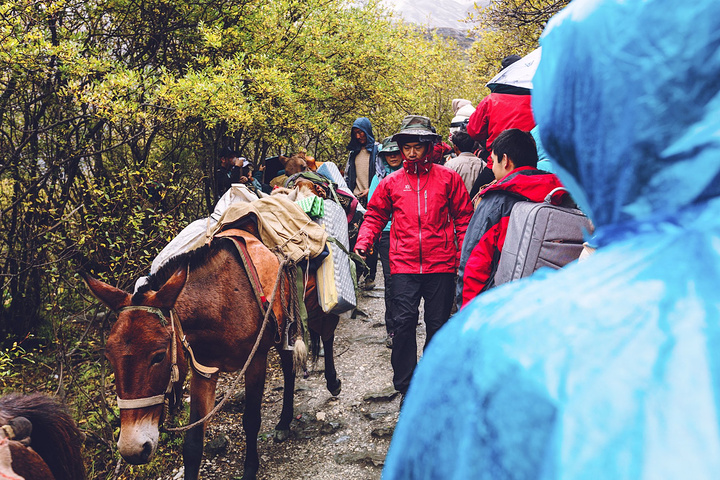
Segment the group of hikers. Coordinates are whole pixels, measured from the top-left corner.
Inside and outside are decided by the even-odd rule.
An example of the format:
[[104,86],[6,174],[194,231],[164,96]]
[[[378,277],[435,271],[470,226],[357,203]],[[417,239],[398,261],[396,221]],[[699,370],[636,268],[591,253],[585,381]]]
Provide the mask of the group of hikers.
[[[510,213],[515,202],[525,200],[539,202],[562,184],[555,175],[537,168],[538,156],[536,144],[529,131],[514,128],[511,121],[496,135],[480,143],[464,130],[452,134],[452,149],[442,142],[428,118],[410,114],[404,119],[398,132],[384,139],[376,155],[371,126],[367,118],[360,118],[353,124],[350,156],[346,170],[355,182],[354,193],[360,198],[367,198],[367,209],[353,250],[370,263],[378,262],[371,255],[379,255],[384,275],[387,346],[392,348],[393,385],[404,398],[417,363],[416,327],[418,323],[420,301],[424,301],[424,321],[426,328],[426,345],[446,322],[455,308],[460,309],[481,293],[493,287],[493,276],[498,265]],[[478,178],[485,179],[473,202],[469,193]],[[366,143],[358,145],[358,138],[366,139]],[[482,151],[491,153],[482,159]],[[373,271],[367,275],[372,280]]]
[[[720,438],[717,427],[719,386],[717,364],[720,295],[717,289],[720,278],[720,40],[720,4],[713,0],[700,0],[689,6],[666,0],[575,0],[548,23],[541,38],[542,58],[532,81],[532,113],[555,169],[575,200],[592,219],[594,254],[567,267],[492,290],[492,267],[503,242],[505,216],[517,193],[537,202],[559,180],[534,168],[537,157],[524,133],[534,127],[525,125],[490,138],[491,168],[498,182],[485,188],[463,238],[458,280],[458,298],[462,309],[434,336],[414,374],[385,463],[383,479],[474,478],[668,478],[716,479],[720,461]],[[483,101],[488,109],[507,111],[506,100],[518,100],[496,91]],[[370,200],[368,216],[384,219],[384,205]],[[471,136],[485,128],[471,117],[466,129]]]
[[[386,346],[390,348],[394,387],[404,398],[417,363],[417,336],[420,303],[423,299],[427,344],[455,310],[460,309],[478,295],[494,286],[494,273],[497,268],[512,206],[519,201],[541,202],[551,191],[562,186],[555,174],[538,169],[538,147],[530,131],[535,127],[530,104],[530,91],[508,89],[488,95],[466,120],[453,130],[448,143],[443,142],[428,117],[408,114],[401,122],[398,132],[377,143],[369,118],[359,117],[352,124],[348,146],[349,155],[344,168],[344,181],[365,211],[358,233],[350,238],[350,248],[365,260],[368,268],[359,285],[366,290],[374,288],[378,259],[382,267],[384,283]],[[221,192],[232,183],[241,182],[257,191],[270,191],[298,173],[317,166],[308,167],[306,155],[283,160],[285,169],[262,185],[254,178],[248,161],[237,157],[231,149],[221,151],[221,163],[217,178]],[[506,68],[521,57],[514,55],[502,59],[502,68]],[[452,102],[456,111],[469,106],[469,101],[459,99]]]
[[[369,265],[359,287],[374,289],[378,259],[384,276],[386,344],[391,350],[394,386],[405,404],[386,463],[387,478],[488,478],[543,475],[624,478],[653,475],[648,455],[661,465],[674,459],[667,453],[683,452],[677,473],[690,464],[709,479],[718,465],[684,446],[688,437],[707,452],[720,451],[720,438],[702,413],[716,414],[717,360],[706,354],[717,347],[718,295],[711,287],[718,282],[718,151],[718,71],[717,2],[706,0],[686,12],[668,0],[577,0],[553,21],[544,34],[543,57],[531,90],[497,85],[475,109],[468,100],[456,99],[449,143],[444,143],[426,116],[407,115],[396,132],[377,143],[370,120],[361,116],[352,124],[343,179],[330,179],[354,195],[363,218],[358,230],[350,234],[350,249]],[[592,217],[598,254],[555,275],[540,275],[511,289],[494,289],[512,212],[518,202],[544,202],[564,188],[556,169],[580,206]],[[264,183],[246,160],[226,148],[216,178],[220,195],[236,181],[263,195],[302,172],[315,169],[316,161],[305,154],[281,159],[282,166]],[[417,328],[422,300],[429,350],[417,370]],[[679,394],[671,387],[692,371],[695,379]],[[501,67],[506,69],[521,57],[504,58]],[[647,423],[658,440],[646,442]],[[635,27],[659,23],[667,27],[648,30]]]

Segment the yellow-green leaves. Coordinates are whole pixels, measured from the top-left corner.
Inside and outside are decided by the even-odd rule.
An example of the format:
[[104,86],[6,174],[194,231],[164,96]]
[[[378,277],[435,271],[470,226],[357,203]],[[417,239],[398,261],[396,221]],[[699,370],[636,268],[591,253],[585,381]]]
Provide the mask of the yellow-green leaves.
[[524,55],[530,52],[538,46],[538,40],[545,25],[551,16],[568,4],[570,0],[536,0],[529,2],[525,0],[493,0],[485,6],[476,5],[476,9],[471,16],[470,22],[474,24],[473,33],[479,40],[473,45],[472,54],[475,71],[484,83],[494,76],[499,71],[501,59],[506,56],[512,54]]

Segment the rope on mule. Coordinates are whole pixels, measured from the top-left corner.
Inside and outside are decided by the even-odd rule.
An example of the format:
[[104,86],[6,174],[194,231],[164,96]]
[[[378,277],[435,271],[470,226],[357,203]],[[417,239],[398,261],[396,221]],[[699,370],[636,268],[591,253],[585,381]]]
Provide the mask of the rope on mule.
[[[170,432],[184,432],[206,422],[218,412],[224,405],[237,388],[240,380],[244,375],[258,348],[270,319],[272,308],[268,308],[264,316],[263,322],[254,345],[243,367],[226,391],[222,400],[204,417],[188,425],[180,427],[163,427],[163,430]],[[282,276],[286,266],[291,261],[286,257],[281,263],[278,270],[278,275],[276,279],[273,291],[268,304],[272,306],[282,281]]]

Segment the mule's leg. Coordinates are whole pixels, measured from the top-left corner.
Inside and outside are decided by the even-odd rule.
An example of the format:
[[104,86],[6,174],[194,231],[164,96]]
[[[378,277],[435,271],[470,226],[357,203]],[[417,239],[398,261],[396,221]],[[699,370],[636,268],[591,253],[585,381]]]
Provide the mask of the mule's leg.
[[275,428],[275,441],[281,442],[287,439],[290,433],[290,424],[293,418],[294,408],[294,403],[295,373],[293,361],[293,352],[289,350],[285,350],[280,347],[277,350],[280,356],[284,380],[283,404],[279,422]]
[[256,480],[257,472],[259,468],[259,463],[257,445],[257,439],[261,424],[261,405],[264,389],[266,375],[267,359],[267,354],[257,351],[247,370],[245,376],[246,398],[245,410],[243,416],[243,425],[246,437],[246,453],[243,476],[243,480]]
[[[190,424],[202,418],[214,407],[218,375],[216,374],[209,379],[205,378],[198,374],[193,374],[191,382]],[[202,460],[205,429],[205,424],[201,424],[187,431],[183,449],[183,455],[185,470],[185,480],[194,480],[198,479],[200,466]]]
[[338,378],[334,362],[334,353],[333,349],[334,335],[331,335],[328,339],[323,340],[324,352],[325,378],[327,387],[332,396],[337,396],[341,390],[341,380]]

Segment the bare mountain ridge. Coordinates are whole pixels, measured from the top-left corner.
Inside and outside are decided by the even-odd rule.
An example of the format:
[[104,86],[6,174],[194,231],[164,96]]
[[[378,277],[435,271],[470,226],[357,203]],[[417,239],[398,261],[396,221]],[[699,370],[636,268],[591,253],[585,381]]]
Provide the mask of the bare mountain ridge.
[[[473,10],[475,2],[471,0],[386,0],[387,4],[407,22],[418,25],[420,29],[434,31],[443,36],[455,39],[464,48],[469,47],[474,41],[466,35],[471,26],[464,21]],[[491,0],[477,0],[478,5],[486,5]]]
[[474,2],[465,0],[388,0],[388,4],[392,6],[394,10],[400,14],[406,22],[436,28],[463,30],[468,30],[468,25],[462,22],[473,9]]

